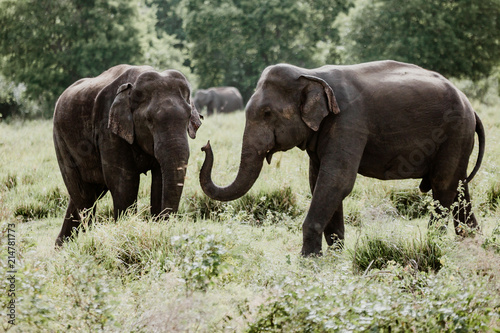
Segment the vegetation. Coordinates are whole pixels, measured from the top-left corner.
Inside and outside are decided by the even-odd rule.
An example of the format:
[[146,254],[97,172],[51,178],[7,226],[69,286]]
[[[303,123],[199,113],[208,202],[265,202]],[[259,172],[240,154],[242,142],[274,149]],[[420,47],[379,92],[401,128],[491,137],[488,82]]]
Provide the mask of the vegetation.
[[[366,0],[92,0],[0,0],[0,114],[9,121],[0,122],[0,328],[9,332],[346,332],[500,332],[500,145],[499,86],[499,0],[414,1]],[[449,217],[439,222],[450,226],[443,234],[426,226],[436,207],[430,195],[418,192],[419,180],[380,181],[359,176],[351,194],[344,201],[346,236],[344,249],[327,248],[321,258],[304,258],[299,255],[302,242],[301,226],[310,202],[308,154],[296,149],[275,155],[270,166],[266,165],[251,191],[239,200],[223,203],[210,200],[202,191],[197,179],[204,157],[200,149],[209,138],[216,155],[213,178],[217,184],[228,184],[237,174],[244,122],[244,112],[207,117],[191,145],[191,154],[179,213],[167,220],[152,220],[149,211],[150,175],[142,175],[137,206],[116,222],[111,218],[112,202],[109,193],[98,202],[95,223],[85,218],[80,235],[57,251],[53,245],[61,226],[68,199],[53,150],[51,122],[37,116],[50,116],[56,97],[70,84],[81,77],[97,75],[117,63],[148,64],[159,69],[175,68],[185,73],[194,89],[217,85],[236,85],[248,99],[263,68],[280,61],[311,68],[329,63],[347,63],[384,58],[409,61],[460,79],[456,84],[470,97],[486,128],[487,149],[481,170],[470,185],[473,207],[482,229],[466,238],[456,237]]]
[[402,3],[396,0],[362,1],[349,14],[344,20],[339,20],[339,26],[343,33],[342,40],[346,49],[346,59],[355,63],[387,58],[417,64],[450,77],[478,78],[490,75],[493,68],[498,65],[500,57],[500,14],[500,1],[496,0],[471,1],[467,0],[446,1],[436,0],[415,0]]
[[[151,221],[148,210],[150,175],[142,176],[137,212],[131,212],[116,222],[109,216],[112,205],[109,194],[97,203],[97,221],[91,226],[84,222],[85,232],[59,250],[54,249],[53,244],[61,226],[67,196],[52,148],[50,121],[0,123],[0,246],[7,249],[9,224],[15,224],[16,288],[16,326],[9,326],[5,310],[0,311],[0,326],[10,332],[106,331],[135,332],[169,331],[235,332],[414,331],[448,332],[455,331],[493,332],[500,330],[500,211],[496,203],[500,147],[489,145],[482,169],[470,185],[474,208],[482,230],[474,237],[463,239],[456,237],[450,227],[447,233],[437,235],[426,226],[433,209],[420,206],[433,200],[417,196],[418,180],[383,182],[359,176],[352,194],[345,200],[346,242],[344,251],[329,248],[321,258],[303,258],[299,255],[302,241],[301,225],[310,200],[307,155],[298,149],[276,154],[271,165],[266,167],[249,194],[237,201],[225,203],[211,201],[203,194],[198,182],[198,173],[204,158],[200,148],[210,138],[215,153],[214,180],[220,184],[228,184],[237,172],[244,121],[244,112],[205,118],[196,140],[190,142],[191,154],[180,213],[167,221]],[[488,142],[499,140],[499,118],[496,107],[474,103],[486,127]],[[0,282],[2,290],[9,290],[7,250],[0,253]],[[0,295],[0,308],[5,309],[11,298],[3,291]]]
[[500,58],[500,31],[499,26],[500,0],[414,1],[402,3],[392,0],[285,0],[98,0],[92,1],[70,0],[59,1],[39,0],[0,0],[0,112],[4,117],[41,115],[50,116],[56,99],[66,87],[82,77],[96,76],[113,65],[123,63],[152,65],[158,69],[175,68],[182,71],[189,79],[195,89],[226,85],[235,86],[241,91],[245,101],[249,98],[263,69],[270,65],[283,62],[310,68],[330,64],[341,64],[384,59],[392,59],[414,63],[450,77],[478,80],[492,75],[498,87],[498,72],[495,72]]

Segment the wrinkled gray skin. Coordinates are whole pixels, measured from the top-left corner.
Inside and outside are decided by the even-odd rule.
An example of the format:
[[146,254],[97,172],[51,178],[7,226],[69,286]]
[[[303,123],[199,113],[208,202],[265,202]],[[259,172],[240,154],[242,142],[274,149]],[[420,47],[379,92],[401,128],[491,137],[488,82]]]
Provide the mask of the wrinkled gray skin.
[[201,114],[203,108],[207,106],[207,115],[212,115],[215,108],[218,113],[226,113],[244,109],[243,100],[241,95],[238,89],[234,87],[214,87],[205,90],[201,89],[196,92],[193,99],[195,106]]
[[70,197],[62,228],[56,242],[57,246],[61,245],[81,223],[80,211],[96,207],[95,202],[109,190],[113,199],[115,219],[137,200],[140,174],[152,170],[151,201],[151,213],[155,216],[166,216],[171,212],[177,211],[183,187],[189,153],[187,133],[193,139],[201,123],[199,115],[190,100],[190,85],[182,73],[174,70],[159,72],[148,66],[119,65],[108,70],[96,77],[79,80],[63,92],[55,106],[53,135],[59,166]]
[[[235,181],[226,187],[219,187],[212,182],[213,155],[209,142],[203,149],[207,156],[200,172],[200,182],[205,194],[214,199],[224,201],[237,199],[249,190],[258,177],[265,158],[270,162],[273,153],[297,147],[308,152],[310,159],[310,182],[312,201],[303,225],[303,240],[302,255],[321,254],[323,233],[328,244],[343,243],[344,227],[342,201],[352,190],[357,174],[384,180],[393,179],[422,178],[420,189],[425,192],[432,190],[433,197],[448,209],[457,200],[459,181],[464,181],[464,198],[467,204],[453,209],[456,228],[461,221],[472,227],[477,227],[477,222],[471,210],[468,183],[477,172],[483,158],[485,138],[482,124],[465,95],[440,75],[413,65],[389,61],[381,61],[349,66],[326,66],[310,70],[283,64],[268,67],[262,74],[255,92],[247,105],[240,166]],[[467,178],[467,166],[474,144],[475,131],[479,139],[479,155],[473,170]]]

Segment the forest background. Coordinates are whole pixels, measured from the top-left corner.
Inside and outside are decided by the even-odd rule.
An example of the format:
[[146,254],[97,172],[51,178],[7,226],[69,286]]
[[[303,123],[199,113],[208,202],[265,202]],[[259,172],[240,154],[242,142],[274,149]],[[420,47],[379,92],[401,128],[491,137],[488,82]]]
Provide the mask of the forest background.
[[415,0],[404,2],[393,0],[122,0],[0,0],[0,113],[6,118],[12,115],[51,117],[55,101],[65,88],[82,77],[96,76],[110,67],[120,63],[147,64],[159,69],[175,68],[182,71],[189,79],[195,89],[226,85],[236,86],[247,100],[252,93],[261,72],[266,66],[283,62],[310,68],[328,64],[349,64],[373,60],[390,59],[414,63],[453,78],[473,80],[465,89],[468,96],[476,97],[492,84],[498,85],[498,66],[500,58],[500,0]]

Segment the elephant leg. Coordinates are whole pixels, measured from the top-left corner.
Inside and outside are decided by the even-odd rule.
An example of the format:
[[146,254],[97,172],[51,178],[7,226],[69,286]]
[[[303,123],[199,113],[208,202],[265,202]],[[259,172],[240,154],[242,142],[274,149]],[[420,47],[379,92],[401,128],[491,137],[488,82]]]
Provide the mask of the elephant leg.
[[478,225],[477,221],[472,211],[472,208],[468,186],[466,183],[463,187],[463,192],[458,192],[457,196],[455,197],[453,211],[453,215],[455,231],[457,235],[464,236],[467,234],[467,230],[462,229],[462,224],[463,224],[473,229],[477,229]]
[[105,175],[106,182],[112,195],[114,217],[116,221],[124,212],[136,202],[139,188],[140,176],[138,173],[129,171],[124,168],[117,168],[111,171],[111,176]]
[[150,199],[151,205],[151,215],[154,217],[158,217],[161,213],[162,197],[162,190],[163,186],[162,179],[162,175],[160,166],[158,166],[152,169],[151,197]]
[[447,228],[447,224],[441,225],[435,225],[446,219],[446,216],[450,213],[448,211],[457,195],[456,189],[450,188],[440,188],[433,186],[432,193],[433,199],[439,202],[439,205],[435,209],[435,214],[432,215],[429,222],[429,227],[433,226],[438,228],[441,232],[445,232]]
[[[322,235],[325,231],[328,233],[339,233],[338,237],[343,237],[343,219],[338,218],[342,215],[341,205],[343,200],[351,191],[354,185],[362,153],[351,149],[352,153],[348,149],[344,150],[335,150],[330,156],[322,159],[332,161],[329,163],[321,163],[319,168],[317,180],[315,185],[310,208],[303,224],[303,240],[302,255],[306,256],[311,255],[321,255]],[[361,145],[358,147],[362,149],[365,147]],[[347,152],[347,156],[343,156]]]
[[[435,161],[435,165],[430,175],[430,181],[434,199],[439,201],[441,206],[436,209],[437,217],[431,217],[430,225],[442,217],[448,216],[451,207],[457,234],[460,233],[459,226],[461,222],[471,227],[477,227],[477,222],[471,210],[470,197],[467,184],[464,184],[463,192],[459,193],[459,180],[466,179],[467,172],[468,160],[470,153],[469,149],[462,149],[461,154],[457,154],[457,147],[470,145],[472,151],[472,143],[459,143],[452,141],[442,146],[438,154],[439,160]],[[440,226],[440,229],[445,230],[447,226]]]
[[81,192],[70,194],[70,198],[61,230],[55,242],[56,247],[60,247],[66,241],[79,231],[82,220],[80,213],[82,211],[90,212],[89,223],[91,223],[93,218],[95,215],[96,208],[95,203],[99,197],[105,194],[107,190],[105,186],[100,186],[93,184],[83,184]]
[[70,197],[69,202],[64,219],[63,225],[57,238],[55,243],[56,247],[59,247],[72,236],[73,231],[77,232],[77,230],[81,223],[81,217],[72,199]]
[[212,103],[208,103],[210,104],[207,104],[207,116],[209,116],[213,114],[214,113],[214,109]]
[[336,211],[331,219],[326,226],[324,232],[324,236],[328,246],[333,246],[334,248],[338,248],[342,249],[344,242],[344,226],[343,211],[343,207],[342,202],[339,207]]
[[[333,216],[326,226],[324,230],[324,236],[328,246],[334,246],[338,247],[343,248],[344,232],[343,207],[341,202],[339,207],[335,212]],[[312,159],[310,159],[309,178],[311,193],[314,193],[314,189],[317,181],[319,170],[317,163],[314,163]]]

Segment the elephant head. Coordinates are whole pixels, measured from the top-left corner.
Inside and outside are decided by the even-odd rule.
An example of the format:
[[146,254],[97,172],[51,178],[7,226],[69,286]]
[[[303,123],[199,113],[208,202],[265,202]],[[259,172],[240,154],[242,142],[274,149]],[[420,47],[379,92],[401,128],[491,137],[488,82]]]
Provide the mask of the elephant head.
[[[187,134],[194,139],[198,128],[201,124],[199,113],[190,100],[190,85],[182,73],[174,70],[170,70],[159,73],[151,70],[143,72],[134,80],[121,84],[116,91],[116,95],[109,110],[108,127],[111,132],[124,140],[131,145],[138,145],[140,150],[153,157],[158,163],[162,177],[155,178],[155,172],[153,168],[153,181],[160,184],[155,194],[155,184],[152,185],[152,213],[159,214],[177,210],[183,187],[189,152]],[[158,199],[153,198],[155,195],[161,198],[161,206]],[[154,205],[154,200],[158,200],[158,206]]]
[[245,194],[253,186],[260,173],[265,158],[270,164],[273,153],[280,151],[285,151],[295,147],[306,149],[308,141],[319,128],[320,124],[327,115],[340,113],[332,87],[322,79],[294,66],[286,65],[269,66],[262,74],[255,92],[250,99],[246,108],[246,122],[244,131],[240,164],[238,173],[234,182],[225,187],[220,187],[214,184],[211,178],[211,174],[213,163],[213,154],[209,143],[201,149],[206,152],[206,158],[200,172],[200,183],[204,192],[210,197],[216,200],[225,201],[235,200]]

